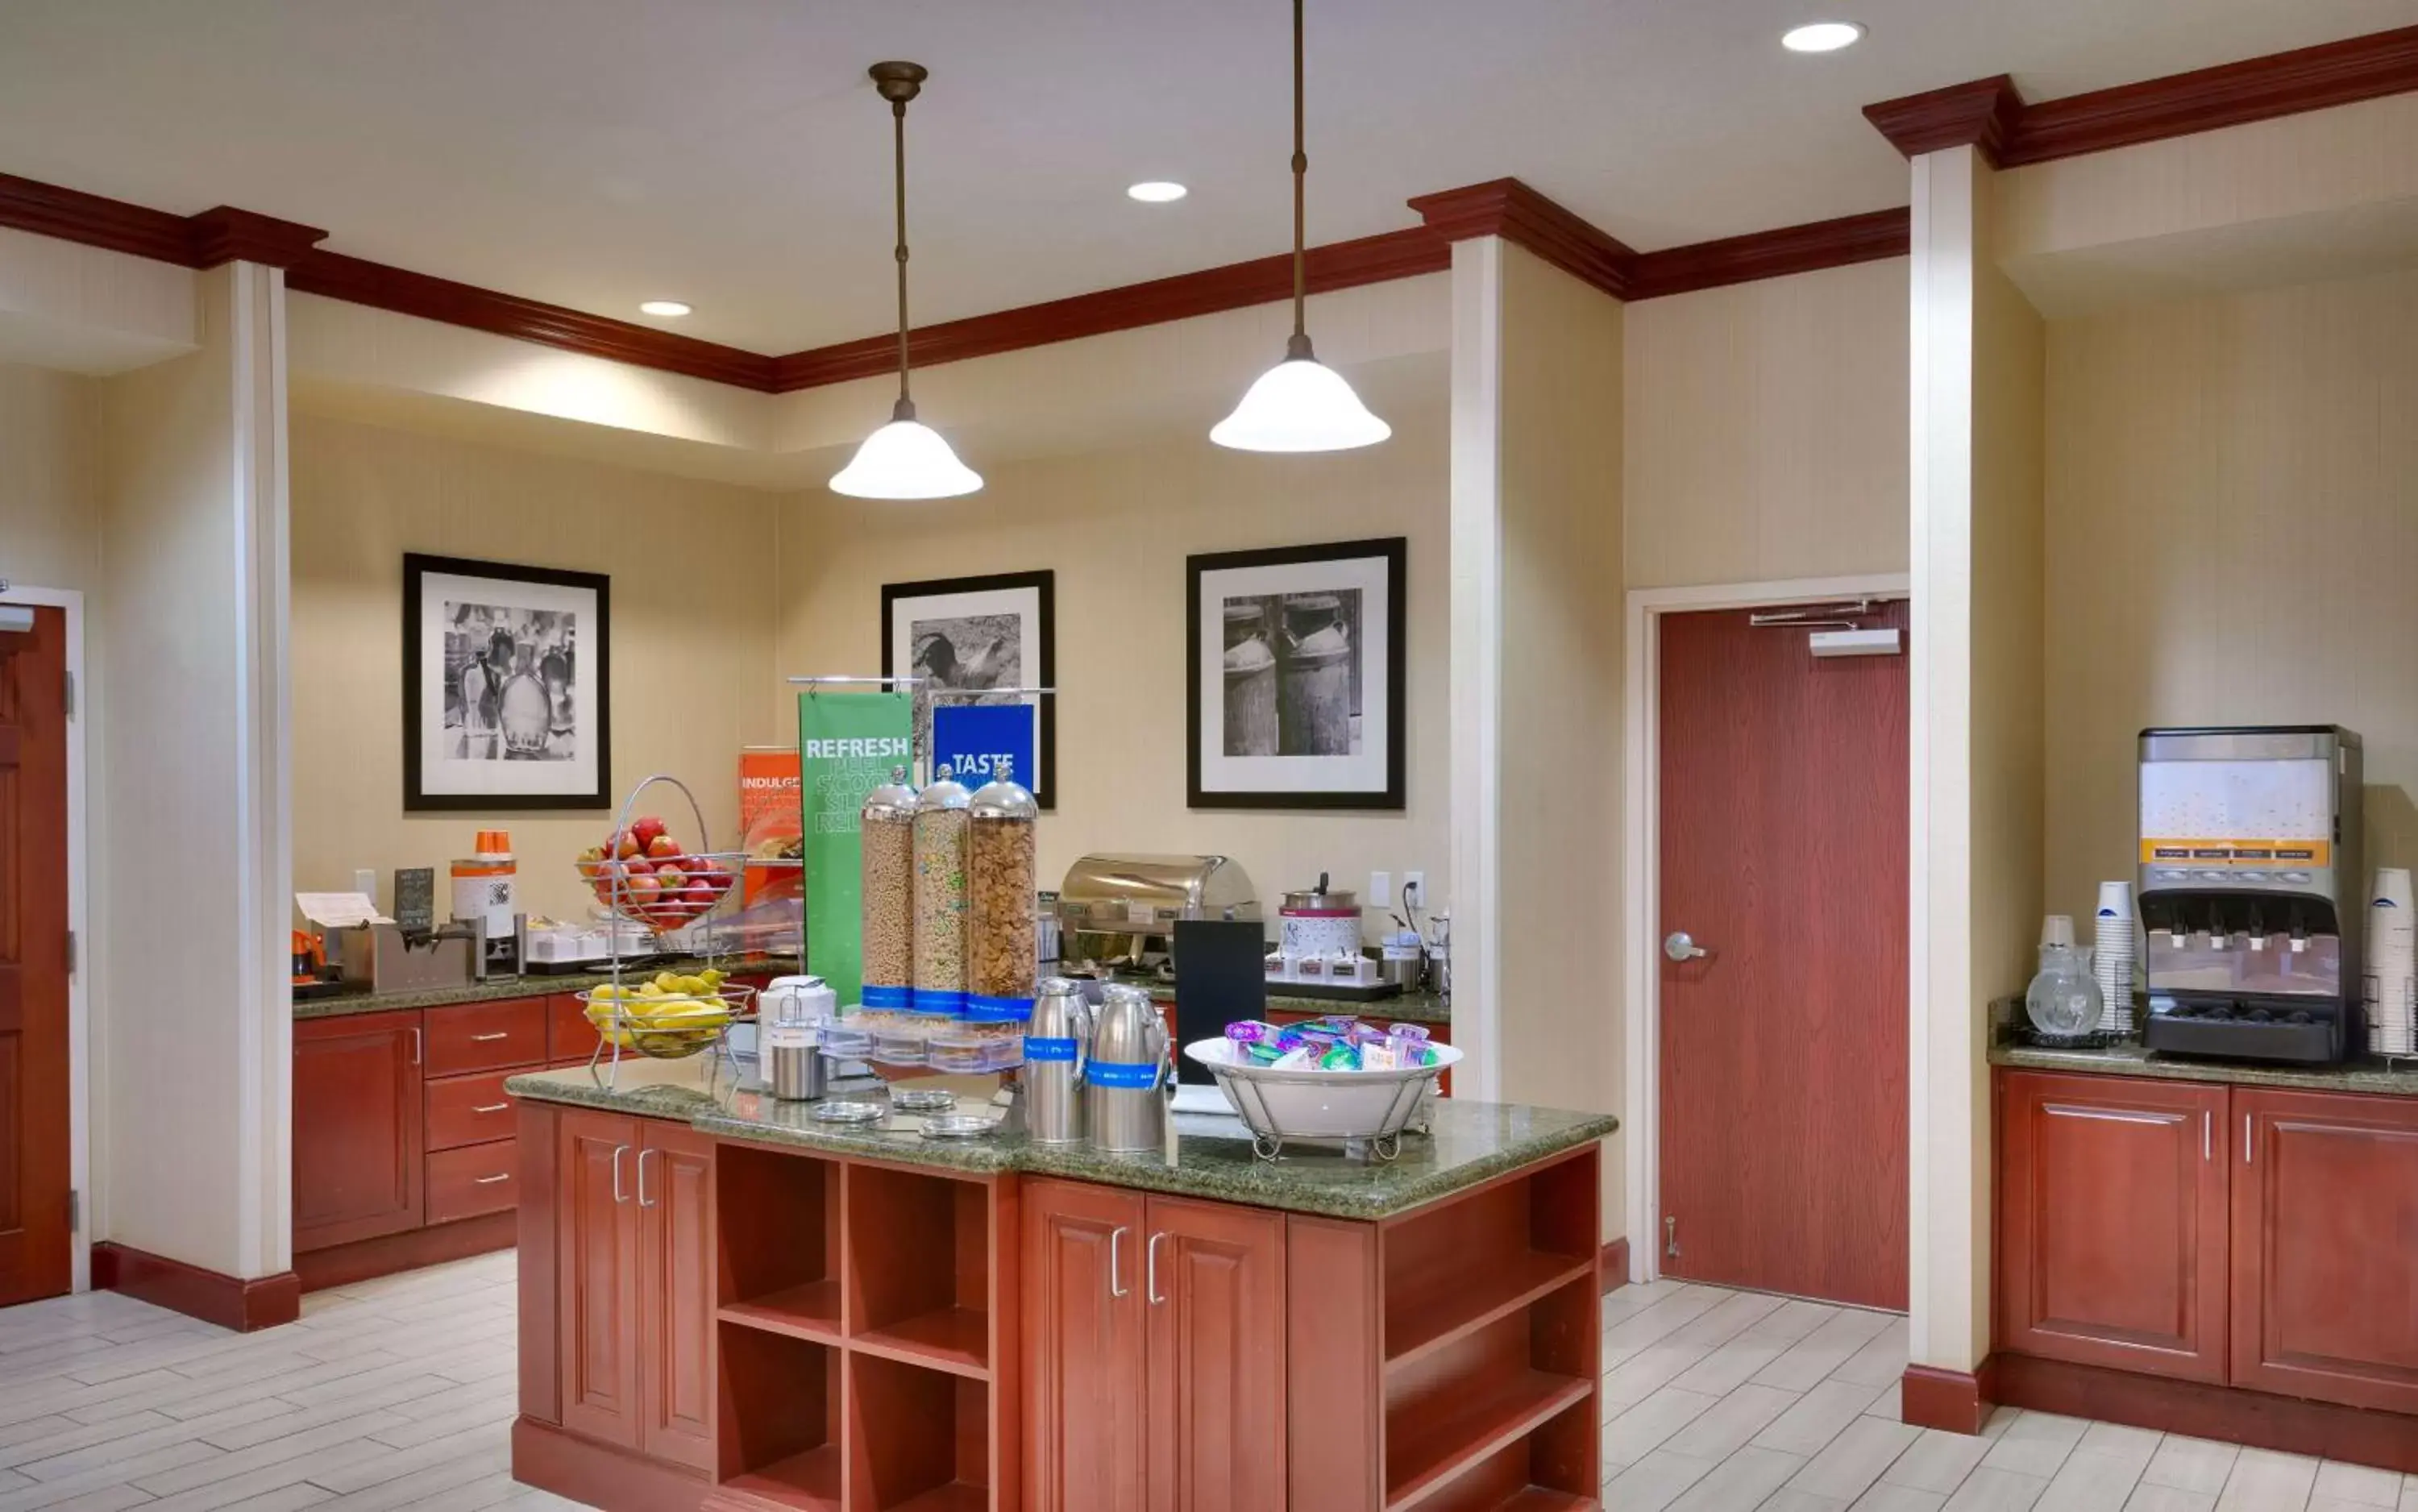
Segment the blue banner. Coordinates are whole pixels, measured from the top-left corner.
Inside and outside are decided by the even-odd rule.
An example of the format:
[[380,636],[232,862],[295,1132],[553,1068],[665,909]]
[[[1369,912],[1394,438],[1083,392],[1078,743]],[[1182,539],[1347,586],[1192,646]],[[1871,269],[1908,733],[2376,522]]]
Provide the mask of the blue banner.
[[941,703],[933,710],[931,768],[935,775],[945,765],[957,782],[972,789],[991,781],[1010,778],[1031,788],[1036,774],[1036,708],[1029,704],[991,705]]

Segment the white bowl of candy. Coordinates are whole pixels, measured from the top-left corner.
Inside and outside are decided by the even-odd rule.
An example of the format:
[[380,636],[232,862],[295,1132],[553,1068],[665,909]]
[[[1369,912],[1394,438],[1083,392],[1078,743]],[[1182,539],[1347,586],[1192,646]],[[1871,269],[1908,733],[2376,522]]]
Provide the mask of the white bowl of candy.
[[1318,1025],[1288,1026],[1292,1034],[1266,1025],[1236,1024],[1222,1038],[1200,1040],[1186,1046],[1184,1054],[1211,1072],[1231,1107],[1263,1138],[1385,1139],[1399,1136],[1434,1089],[1437,1076],[1462,1059],[1453,1046],[1430,1043],[1416,1026],[1397,1026],[1392,1031],[1356,1024],[1320,1036]]

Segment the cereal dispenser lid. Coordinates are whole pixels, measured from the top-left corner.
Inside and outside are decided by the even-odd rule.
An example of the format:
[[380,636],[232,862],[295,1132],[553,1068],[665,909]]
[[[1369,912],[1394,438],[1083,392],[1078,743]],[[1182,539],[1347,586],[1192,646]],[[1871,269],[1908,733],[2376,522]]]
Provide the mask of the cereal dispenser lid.
[[1038,815],[1037,802],[1030,790],[1009,778],[1002,778],[986,785],[972,795],[971,803],[973,818],[984,819],[1033,820]]
[[917,793],[906,782],[906,768],[893,767],[888,781],[875,787],[868,793],[861,810],[861,817],[878,819],[911,818],[918,803]]
[[954,780],[948,768],[942,767],[935,781],[924,788],[916,802],[918,813],[967,808],[972,801],[968,789]]

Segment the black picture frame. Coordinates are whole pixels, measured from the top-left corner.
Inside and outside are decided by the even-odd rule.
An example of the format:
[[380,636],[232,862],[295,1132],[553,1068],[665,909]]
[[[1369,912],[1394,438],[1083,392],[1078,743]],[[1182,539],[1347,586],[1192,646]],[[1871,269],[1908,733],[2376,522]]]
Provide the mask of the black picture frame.
[[[1195,809],[1400,811],[1406,807],[1407,663],[1407,537],[1389,537],[1186,557],[1186,783],[1188,806]],[[1384,787],[1379,788],[1257,790],[1209,787],[1204,781],[1202,757],[1204,720],[1202,591],[1208,574],[1312,563],[1358,563],[1383,561],[1386,601],[1382,618],[1385,627]]]
[[[1037,675],[1023,681],[1023,685],[1056,688],[1054,590],[1054,570],[1044,570],[886,584],[881,587],[880,633],[881,675],[888,679],[909,670],[897,665],[896,642],[902,606],[911,616],[915,601],[968,594],[1032,593],[1035,596],[1034,631],[1037,647]],[[1036,756],[1040,781],[1032,787],[1038,808],[1053,811],[1058,786],[1057,734],[1057,697],[1052,695],[1037,697]],[[917,735],[919,754],[925,750],[919,712]]]
[[[403,724],[404,810],[408,813],[576,811],[610,810],[616,801],[611,783],[610,577],[606,574],[408,552],[403,561]],[[593,783],[574,792],[427,792],[423,716],[426,666],[422,608],[425,580],[431,573],[584,591],[593,595],[594,626],[580,644],[593,644],[595,724]]]

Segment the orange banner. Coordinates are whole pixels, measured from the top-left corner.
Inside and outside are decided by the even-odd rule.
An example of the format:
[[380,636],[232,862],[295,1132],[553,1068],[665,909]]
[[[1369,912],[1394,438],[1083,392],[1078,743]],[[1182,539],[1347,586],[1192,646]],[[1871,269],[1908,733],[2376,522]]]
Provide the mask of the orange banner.
[[[750,859],[801,858],[801,773],[799,753],[793,748],[750,748],[742,751],[739,766],[739,812],[742,847]],[[749,867],[745,871],[742,902],[749,905],[765,898],[800,896],[802,867]]]

